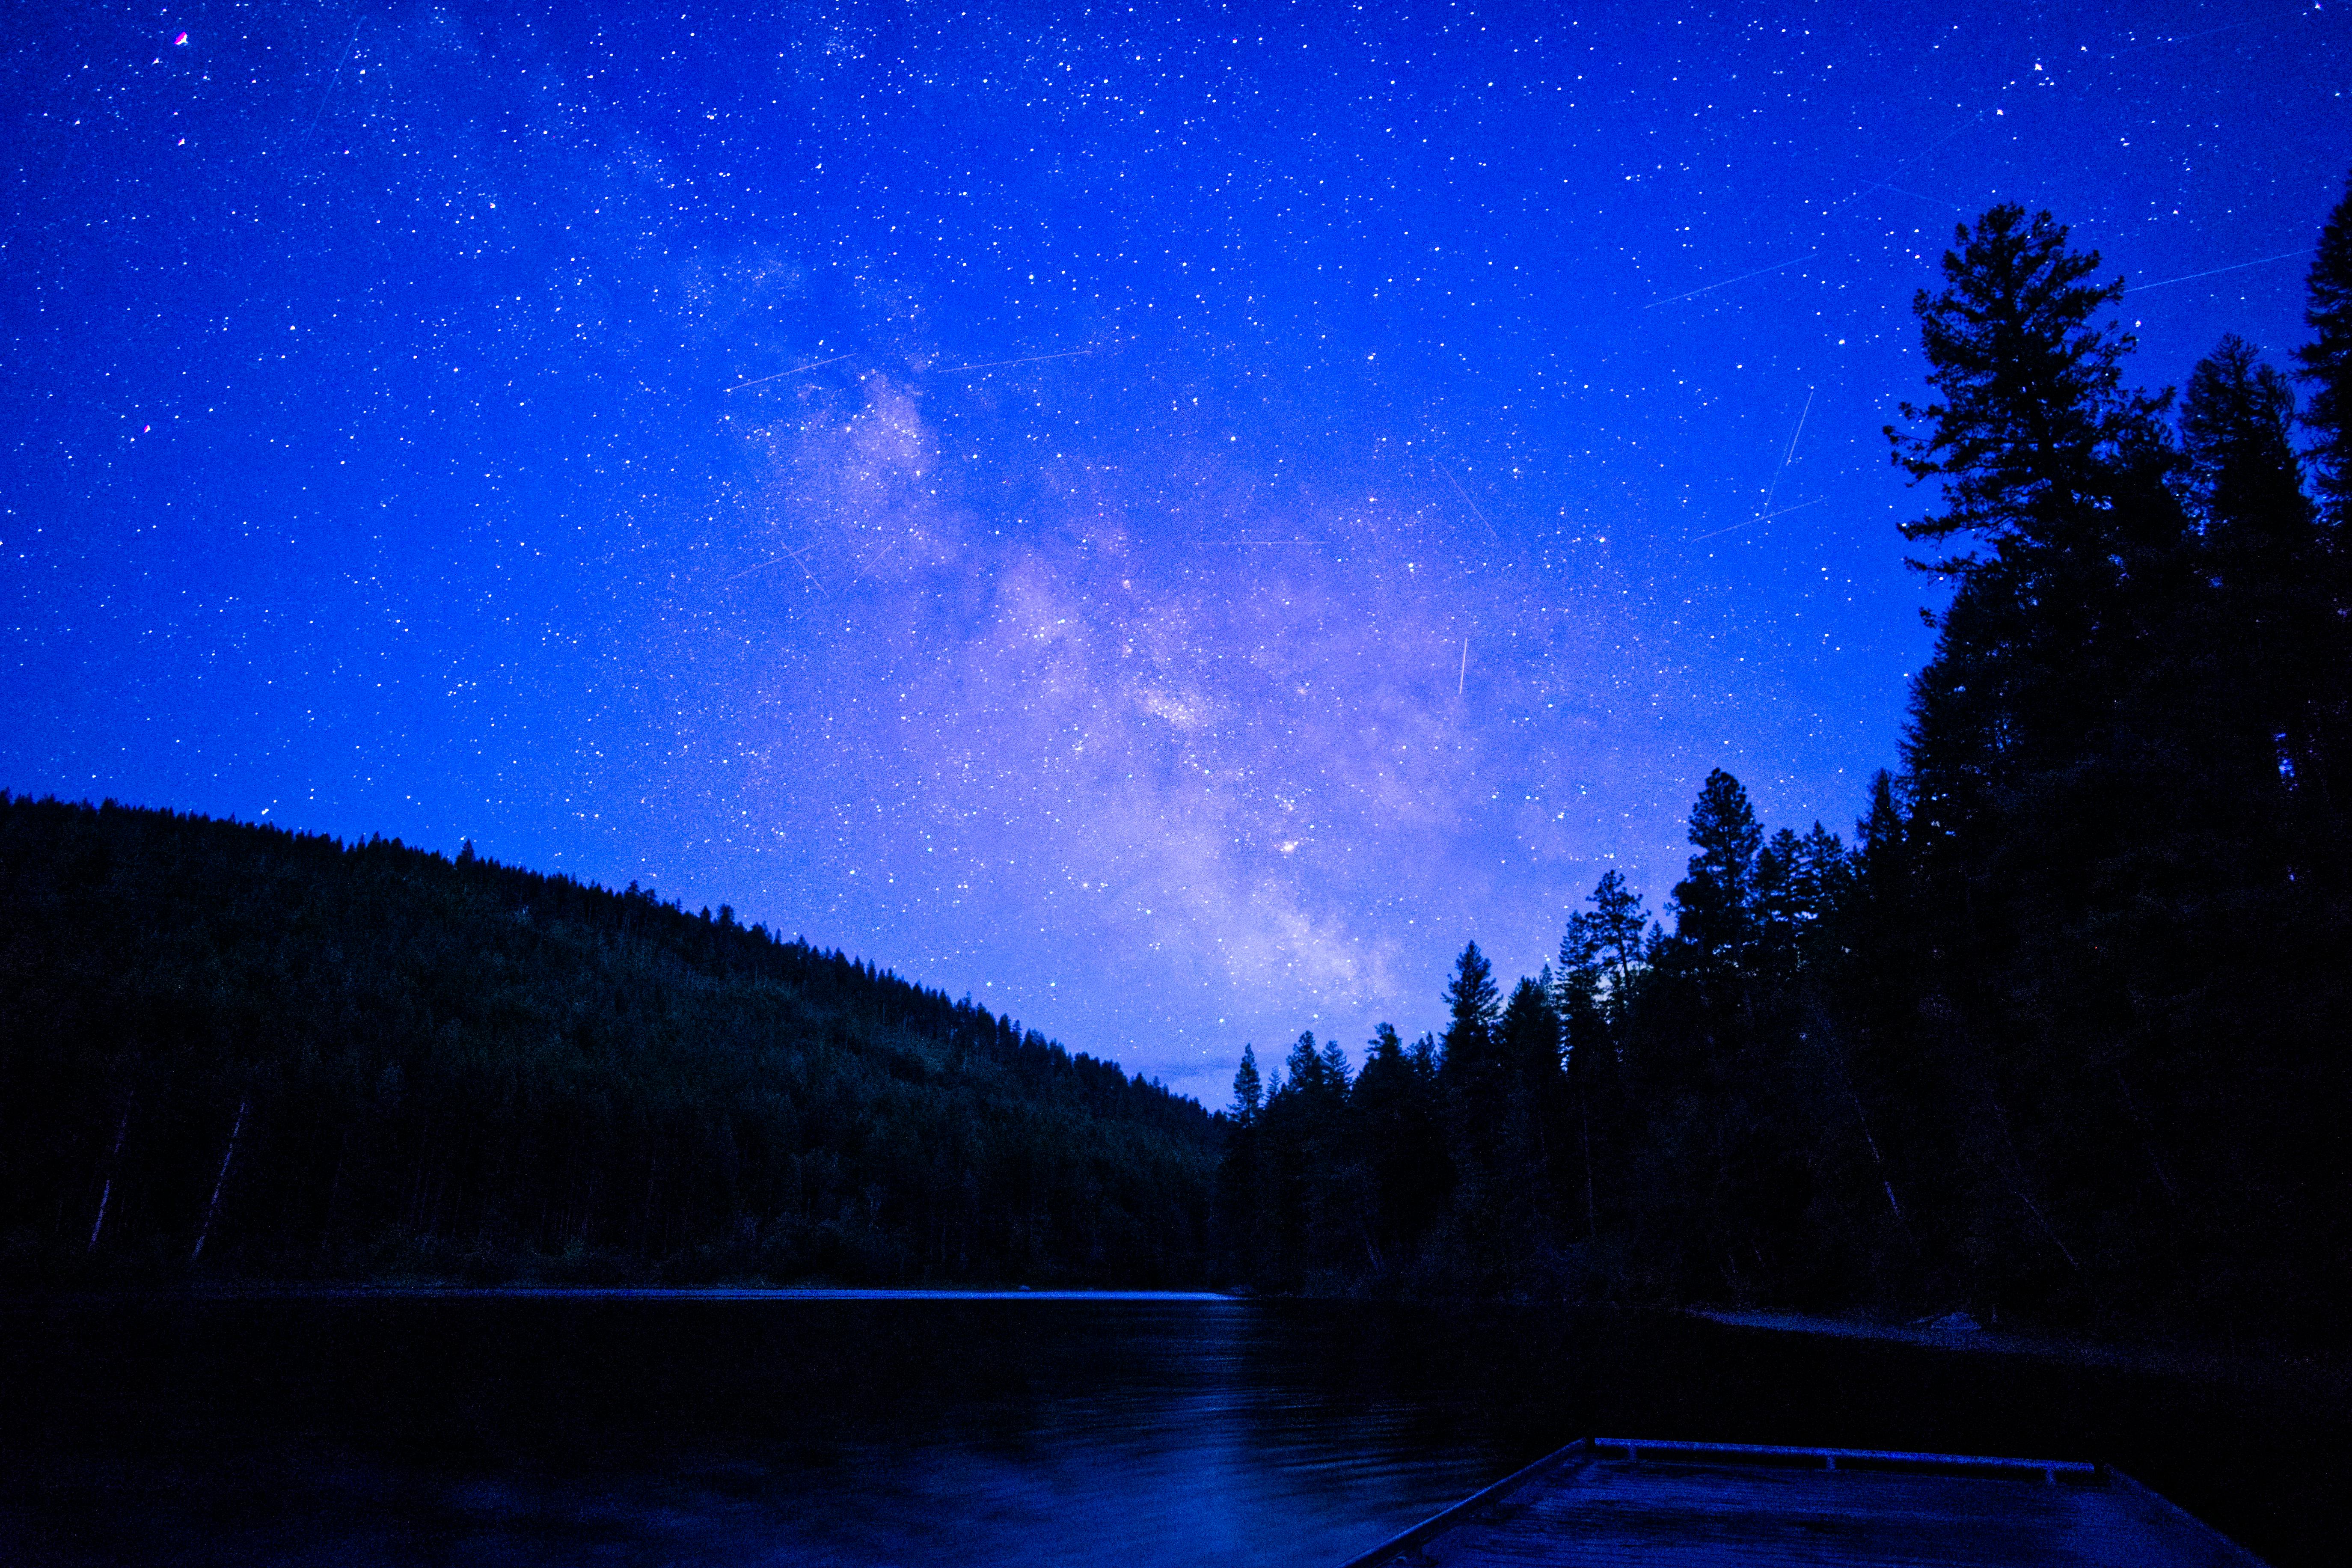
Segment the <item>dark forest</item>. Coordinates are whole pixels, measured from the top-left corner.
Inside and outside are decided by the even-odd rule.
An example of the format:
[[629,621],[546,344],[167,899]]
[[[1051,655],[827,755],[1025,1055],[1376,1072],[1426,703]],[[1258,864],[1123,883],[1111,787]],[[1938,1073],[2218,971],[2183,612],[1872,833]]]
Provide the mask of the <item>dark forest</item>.
[[1474,943],[1459,954],[1444,1030],[1410,1042],[1383,1024],[1360,1059],[1305,1034],[1277,1064],[1246,1051],[1222,1115],[976,1008],[755,926],[484,861],[146,811],[1,797],[0,1262],[19,1279],[147,1279],[215,1271],[252,1277],[1214,1284],[1271,1291],[1765,1304],[1906,1314],[1960,1310],[2009,1324],[2327,1337],[2341,1324],[2352,1238],[2347,1155],[2352,618],[2352,196],[2328,220],[2311,275],[2310,341],[2284,368],[2225,338],[2175,395],[2130,387],[2116,282],[2049,216],[1999,206],[1957,235],[1940,289],[1915,300],[1933,395],[1887,428],[1894,458],[1937,502],[1905,536],[1948,595],[1895,769],[1879,773],[1851,842],[1822,825],[1766,830],[1738,779],[1714,773],[1691,811],[1689,870],[1657,907],[1612,872],[1568,921],[1556,964],[1506,988]]
[[1340,1047],[1303,1035],[1277,1068],[1244,1054],[1220,1194],[1222,1267],[1263,1285],[1973,1313],[1986,1321],[2111,1330],[2333,1337],[2347,1303],[2347,1024],[2352,1024],[2347,810],[2352,782],[2352,566],[2345,544],[2352,487],[2352,196],[2327,221],[2310,278],[2309,342],[2289,373],[2227,337],[2173,396],[2126,385],[2129,339],[2109,317],[2124,290],[2048,216],[2000,206],[1956,236],[1941,291],[1915,299],[1934,396],[1887,428],[1894,457],[1942,506],[1906,530],[1920,569],[1949,584],[1933,659],[1916,682],[1900,772],[1880,773],[1851,847],[1821,824],[1765,833],[1738,780],[1713,773],[1689,815],[1690,865],[1656,920],[1614,872],[1568,922],[1556,964],[1505,992],[1474,942],[1459,955],[1444,1031],[1408,1045],[1383,1025],[1354,1073]]
[[355,843],[159,812],[0,798],[0,894],[9,913],[0,966],[0,1159],[5,1269],[18,1278],[137,1281],[188,1276],[705,1281],[1171,1283],[1197,1275],[1216,1154],[1213,1119],[1195,1103],[992,1016],[845,957],[652,899],[378,840]]

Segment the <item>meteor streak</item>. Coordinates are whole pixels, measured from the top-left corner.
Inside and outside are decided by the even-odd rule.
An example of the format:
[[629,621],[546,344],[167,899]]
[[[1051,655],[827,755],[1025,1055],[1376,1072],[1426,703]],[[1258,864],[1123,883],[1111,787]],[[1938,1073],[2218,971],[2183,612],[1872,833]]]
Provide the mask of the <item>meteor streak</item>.
[[2192,280],[2309,255],[2312,247],[2305,248],[2255,260],[2239,263],[2138,286],[2130,291],[2139,292],[2177,283]]
[[851,357],[851,353],[845,353],[828,359],[739,383],[723,389],[727,393],[786,376],[800,374],[836,363]]
[[965,364],[949,368],[944,374],[999,368],[1087,354],[1095,351],[1090,346],[1078,349],[1001,361]]
[[1652,309],[1685,300],[1817,258],[1822,252],[1818,250],[1796,258],[1680,294],[1652,301],[1644,309]]

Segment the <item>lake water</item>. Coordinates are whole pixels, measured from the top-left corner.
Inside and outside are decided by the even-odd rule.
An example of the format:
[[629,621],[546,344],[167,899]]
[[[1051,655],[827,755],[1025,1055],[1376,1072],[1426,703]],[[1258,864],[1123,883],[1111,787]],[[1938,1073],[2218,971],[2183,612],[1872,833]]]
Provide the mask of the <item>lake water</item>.
[[0,1557],[14,1564],[234,1563],[1117,1564],[1335,1564],[1546,1450],[1589,1433],[2104,1458],[2134,1472],[2282,1565],[2349,1560],[2337,1489],[2347,1449],[2344,1415],[2332,1399],[1883,1342],[1819,1340],[1672,1318],[1189,1298],[837,1297],[626,1293],[16,1302],[0,1310]]

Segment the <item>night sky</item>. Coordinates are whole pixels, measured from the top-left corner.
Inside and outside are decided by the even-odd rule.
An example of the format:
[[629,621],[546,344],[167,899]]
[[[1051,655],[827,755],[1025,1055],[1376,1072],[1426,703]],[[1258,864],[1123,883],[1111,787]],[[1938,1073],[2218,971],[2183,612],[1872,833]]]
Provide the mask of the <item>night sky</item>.
[[2306,254],[2352,163],[2352,26],[2342,9],[2242,5],[84,5],[33,0],[0,47],[0,787],[386,837],[626,885],[848,950],[1222,1104],[1241,1044],[1436,1027],[1450,960],[1474,936],[1507,982],[1556,949],[1564,916],[1612,866],[1658,906],[1683,867],[1685,815],[1710,767],[1739,775],[1768,826],[1852,827],[1874,769],[1892,764],[1934,585],[1905,569],[1896,523],[1933,505],[1890,468],[1882,426],[1925,390],[1910,303],[1960,221],[2001,200],[2050,210],[2128,281],[2137,380],[2173,384],[2228,331],[2280,357],[2300,341]]

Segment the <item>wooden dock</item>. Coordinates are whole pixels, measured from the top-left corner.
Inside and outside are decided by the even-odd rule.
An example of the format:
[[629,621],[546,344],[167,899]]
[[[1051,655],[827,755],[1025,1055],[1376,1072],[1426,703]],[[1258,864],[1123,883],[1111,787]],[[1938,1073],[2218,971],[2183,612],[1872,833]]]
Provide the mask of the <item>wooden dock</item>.
[[1969,1565],[1977,1568],[2105,1564],[2143,1568],[2261,1568],[2258,1559],[2152,1491],[2107,1467],[2060,1461],[1822,1448],[1801,1448],[1596,1438],[1570,1445],[1347,1563],[1344,1568],[1484,1568],[1484,1564],[1677,1568],[1737,1564]]

